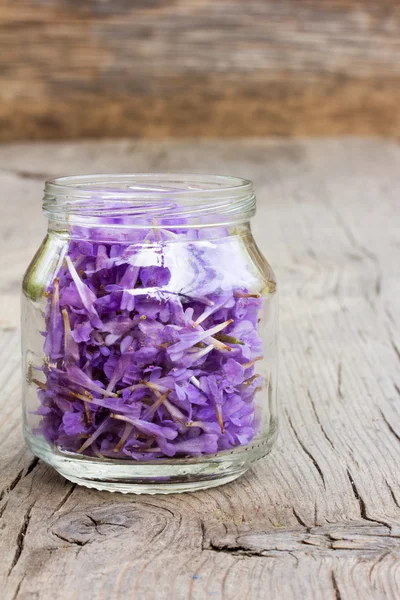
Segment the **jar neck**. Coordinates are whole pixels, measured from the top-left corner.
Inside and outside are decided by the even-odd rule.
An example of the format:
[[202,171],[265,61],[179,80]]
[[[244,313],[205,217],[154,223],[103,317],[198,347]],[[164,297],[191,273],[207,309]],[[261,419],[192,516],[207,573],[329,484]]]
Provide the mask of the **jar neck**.
[[78,230],[118,230],[123,233],[134,230],[140,231],[159,230],[174,232],[193,229],[234,227],[248,222],[255,213],[255,197],[253,185],[250,181],[238,178],[218,176],[198,175],[148,174],[150,175],[128,174],[126,175],[94,175],[59,178],[46,182],[43,209],[54,229],[68,230],[72,234]]
[[201,226],[169,225],[161,225],[142,227],[119,225],[85,223],[78,225],[72,225],[67,222],[48,220],[48,234],[68,239],[101,243],[144,244],[155,244],[175,242],[186,242],[206,240],[219,240],[233,236],[245,236],[251,233],[250,222],[218,224],[205,224]]

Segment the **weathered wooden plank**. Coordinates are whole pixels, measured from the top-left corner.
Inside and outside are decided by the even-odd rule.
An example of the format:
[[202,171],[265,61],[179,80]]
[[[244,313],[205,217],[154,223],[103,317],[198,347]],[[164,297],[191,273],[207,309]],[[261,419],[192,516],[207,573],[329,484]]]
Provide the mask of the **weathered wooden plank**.
[[[400,150],[396,143],[366,140],[289,142],[247,140],[240,142],[118,142],[0,146],[1,177],[4,212],[1,224],[3,265],[1,287],[0,392],[0,554],[5,600],[32,598],[48,599],[91,598],[201,598],[343,599],[398,599],[400,586],[400,487],[399,262],[398,170]],[[24,451],[20,432],[17,297],[17,283],[46,226],[38,215],[43,176],[78,172],[124,171],[133,168],[140,170],[215,171],[253,177],[258,191],[259,210],[253,226],[260,246],[275,267],[281,290],[281,440],[275,451],[234,484],[201,493],[163,497],[113,495],[73,486]]]
[[157,1],[153,2],[34,0],[17,3],[7,0],[0,6],[0,139],[100,137],[132,135],[150,137],[269,135],[378,134],[398,136],[400,131],[400,5],[394,0],[334,0],[330,2],[315,0],[248,0]]

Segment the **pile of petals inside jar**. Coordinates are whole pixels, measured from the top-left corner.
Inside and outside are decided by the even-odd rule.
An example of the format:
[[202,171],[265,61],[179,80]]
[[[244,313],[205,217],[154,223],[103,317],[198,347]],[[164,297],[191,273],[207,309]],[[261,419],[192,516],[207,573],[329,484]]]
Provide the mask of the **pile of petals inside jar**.
[[241,264],[219,266],[218,244],[201,239],[201,230],[174,232],[159,229],[147,231],[133,243],[74,240],[70,242],[56,275],[45,293],[46,300],[44,342],[45,361],[41,368],[42,376],[33,379],[38,387],[40,424],[36,432],[61,450],[92,456],[121,459],[152,460],[215,453],[248,444],[255,435],[255,395],[262,385],[262,377],[256,372],[257,362],[262,356],[262,345],[258,330],[262,299],[258,290],[224,281],[224,271],[242,269]]

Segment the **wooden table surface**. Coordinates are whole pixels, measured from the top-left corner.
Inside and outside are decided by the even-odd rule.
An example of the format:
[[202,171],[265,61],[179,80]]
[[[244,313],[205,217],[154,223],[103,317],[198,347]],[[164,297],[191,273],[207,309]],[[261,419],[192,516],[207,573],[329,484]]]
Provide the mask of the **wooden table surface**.
[[[0,151],[1,212],[0,347],[0,572],[2,600],[113,599],[256,599],[340,600],[399,599],[400,595],[400,218],[400,145],[387,141],[352,139],[309,141],[268,141],[140,142],[132,141],[2,145]],[[82,172],[151,171],[207,171],[241,175],[255,180],[260,204],[253,228],[260,246],[274,267],[280,284],[281,325],[280,397],[281,437],[274,451],[235,483],[204,492],[166,496],[134,496],[101,492],[74,486],[28,453],[23,444],[20,419],[19,290],[22,274],[46,228],[39,208],[44,177]]]

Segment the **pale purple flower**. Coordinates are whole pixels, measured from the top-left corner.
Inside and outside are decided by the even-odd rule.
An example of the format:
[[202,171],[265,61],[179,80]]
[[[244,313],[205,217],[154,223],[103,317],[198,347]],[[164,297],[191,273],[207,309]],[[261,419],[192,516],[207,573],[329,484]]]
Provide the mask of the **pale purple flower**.
[[159,440],[159,444],[161,449],[166,456],[186,455],[213,454],[217,452],[218,446],[218,434],[201,434],[194,438],[184,440],[174,443],[169,443],[164,440]]
[[85,421],[85,416],[83,411],[81,412],[66,411],[63,415],[63,425],[65,433],[69,436],[78,436],[76,435],[87,433],[89,429]]
[[65,258],[69,271],[74,282],[76,286],[77,292],[84,307],[87,311],[90,318],[95,326],[101,324],[97,311],[94,307],[94,303],[96,302],[97,298],[96,294],[80,279],[78,274],[68,254]]
[[159,266],[154,266],[150,267],[145,267],[141,268],[140,273],[140,277],[143,287],[155,287],[159,288],[168,284],[171,278],[171,274],[169,269],[165,267]]
[[226,378],[228,382],[234,384],[232,385],[237,385],[243,382],[244,376],[244,372],[245,370],[243,366],[232,358],[228,358],[228,359],[224,365],[223,368]]
[[74,330],[72,332],[72,336],[74,340],[78,343],[83,342],[88,342],[90,338],[90,335],[93,329],[93,328],[89,321],[83,321],[83,322],[75,324]]
[[[255,434],[255,396],[263,385],[263,379],[256,371],[257,360],[262,357],[262,343],[257,330],[262,301],[257,292],[226,286],[213,261],[214,244],[200,231],[183,227],[175,230],[139,230],[110,234],[110,241],[104,243],[101,229],[73,229],[80,241],[71,241],[64,263],[47,291],[46,324],[44,351],[47,357],[42,369],[46,381],[38,384],[40,426],[38,431],[48,442],[68,451],[92,456],[143,461],[214,453],[250,443]],[[165,245],[176,239],[187,241],[187,255],[196,285],[179,288],[176,284],[179,279],[165,250]],[[153,265],[143,250],[147,243],[151,249]],[[200,248],[190,242],[204,237],[204,245]],[[123,215],[114,222],[125,223]]]
[[60,312],[59,299],[59,280],[55,279],[51,294],[51,298],[49,306],[47,323],[48,321],[47,332],[44,345],[44,351],[51,359],[58,358],[61,354],[61,349],[63,334],[63,320]]

